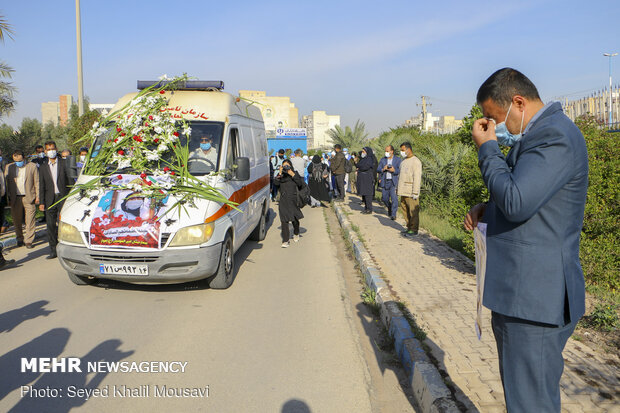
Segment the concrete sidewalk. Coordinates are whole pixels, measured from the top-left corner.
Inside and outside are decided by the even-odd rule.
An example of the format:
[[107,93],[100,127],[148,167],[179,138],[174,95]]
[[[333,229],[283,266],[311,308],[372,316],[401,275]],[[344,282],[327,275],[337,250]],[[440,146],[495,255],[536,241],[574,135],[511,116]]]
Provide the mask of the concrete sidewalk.
[[[457,399],[467,407],[468,411],[497,412],[505,411],[495,343],[490,323],[490,312],[486,308],[483,314],[482,339],[478,341],[474,328],[476,290],[474,266],[472,262],[450,248],[441,241],[422,230],[415,239],[407,239],[399,236],[404,224],[403,220],[391,221],[384,207],[379,207],[374,203],[375,214],[369,215],[360,215],[359,197],[348,195],[346,202],[342,204],[351,224],[357,227],[367,249],[379,268],[393,294],[406,304],[418,323],[427,333],[426,343],[430,346],[440,368],[447,372],[455,386]],[[582,343],[570,339],[564,352],[565,368],[561,384],[563,412],[619,412],[620,382],[619,361],[616,354],[604,359]]]

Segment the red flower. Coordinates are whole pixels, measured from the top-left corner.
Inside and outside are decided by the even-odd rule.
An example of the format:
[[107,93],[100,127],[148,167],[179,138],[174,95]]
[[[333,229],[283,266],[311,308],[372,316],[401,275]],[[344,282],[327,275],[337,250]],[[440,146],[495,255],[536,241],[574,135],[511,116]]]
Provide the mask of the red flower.
[[158,93],[163,94],[166,92],[163,90],[162,90]]
[[126,135],[123,131],[120,135],[123,137],[126,136]]
[[111,143],[113,141],[111,140],[107,140],[107,143]]
[[172,170],[171,175],[175,175],[175,172],[173,171]]
[[141,173],[140,177],[143,179],[146,179],[147,176],[146,173]]
[[168,167],[164,167],[163,170],[165,172],[167,172],[171,169]]
[[118,180],[120,180],[124,177],[123,176],[119,174],[117,177]]
[[153,116],[150,115],[148,118],[150,118],[148,119],[152,121],[153,120]]
[[117,132],[121,132],[123,130],[119,127],[115,130],[117,130]]
[[148,122],[145,122],[145,126],[148,127],[149,126]]
[[118,142],[118,138],[115,138],[114,141],[115,143]]
[[152,184],[152,182],[150,181],[148,181],[146,182],[148,186],[151,186]]
[[174,132],[173,135],[177,137],[179,137],[179,133],[178,132]]
[[122,150],[119,150],[117,153],[122,156],[123,155],[126,153]]
[[159,142],[159,138],[156,138],[152,141],[156,144]]

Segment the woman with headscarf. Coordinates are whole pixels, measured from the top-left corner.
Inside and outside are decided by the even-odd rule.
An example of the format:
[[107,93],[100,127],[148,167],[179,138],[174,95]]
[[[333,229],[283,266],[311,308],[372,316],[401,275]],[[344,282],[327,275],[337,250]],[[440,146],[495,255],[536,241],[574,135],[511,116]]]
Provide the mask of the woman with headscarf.
[[279,188],[280,197],[279,206],[279,215],[281,223],[282,248],[288,247],[290,237],[289,222],[292,222],[294,233],[293,241],[298,243],[300,226],[299,220],[305,217],[298,205],[298,198],[297,193],[304,183],[302,178],[297,171],[294,170],[290,159],[285,159],[279,169],[278,175],[274,178],[274,186]]
[[313,203],[312,207],[323,205],[320,202],[325,202],[329,203],[330,200],[329,195],[329,184],[327,179],[329,176],[329,171],[327,165],[323,164],[320,156],[314,155],[307,169],[309,179],[308,180],[308,185],[311,197],[318,202],[319,205]]
[[357,174],[357,188],[358,194],[362,197],[365,207],[362,213],[367,214],[372,214],[372,200],[374,196],[375,182],[376,160],[373,152],[370,147],[364,147],[360,153],[360,159],[356,166]]

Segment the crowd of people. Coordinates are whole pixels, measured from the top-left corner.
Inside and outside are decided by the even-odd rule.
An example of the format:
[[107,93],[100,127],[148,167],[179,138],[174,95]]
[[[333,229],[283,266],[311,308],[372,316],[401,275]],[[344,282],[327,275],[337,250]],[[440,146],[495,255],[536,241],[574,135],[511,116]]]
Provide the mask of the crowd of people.
[[403,142],[398,157],[392,144],[387,146],[383,157],[378,160],[371,147],[364,147],[358,152],[349,153],[348,149],[336,144],[330,153],[315,154],[311,159],[298,148],[287,159],[285,150],[281,149],[270,157],[271,185],[271,200],[278,203],[280,220],[282,224],[282,248],[289,247],[290,233],[289,223],[293,224],[293,242],[299,242],[299,220],[303,218],[302,209],[304,205],[298,198],[298,193],[306,184],[310,194],[309,203],[312,208],[325,206],[330,202],[343,202],[347,193],[354,193],[362,197],[363,214],[372,214],[373,199],[377,190],[382,191],[382,200],[392,220],[396,219],[398,208],[401,207],[407,224],[401,235],[407,237],[417,236],[419,225],[419,201],[422,171],[421,161],[413,154],[411,142]]
[[[66,149],[59,153],[54,141],[49,141],[42,145],[37,145],[32,155],[26,156],[22,150],[18,149],[12,152],[10,159],[5,158],[0,150],[0,211],[1,233],[8,230],[5,214],[6,205],[9,207],[15,233],[17,247],[34,248],[37,206],[44,214],[50,251],[48,259],[57,258],[56,251],[58,227],[57,221],[62,204],[60,200],[66,196],[77,179],[78,171],[83,167],[88,152],[88,148],[80,148],[79,156],[77,162],[70,150]],[[6,260],[2,253],[2,245],[0,245],[0,269],[14,264],[15,260]]]

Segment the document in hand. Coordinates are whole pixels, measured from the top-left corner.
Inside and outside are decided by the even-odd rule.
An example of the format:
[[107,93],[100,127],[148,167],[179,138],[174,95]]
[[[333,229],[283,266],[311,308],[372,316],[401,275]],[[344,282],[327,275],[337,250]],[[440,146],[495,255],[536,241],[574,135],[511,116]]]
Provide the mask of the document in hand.
[[486,266],[486,258],[487,254],[486,245],[486,239],[487,223],[478,223],[476,228],[474,228],[475,256],[477,290],[477,297],[476,304],[477,312],[475,322],[475,328],[479,341],[481,338],[482,333],[481,328],[482,304]]

